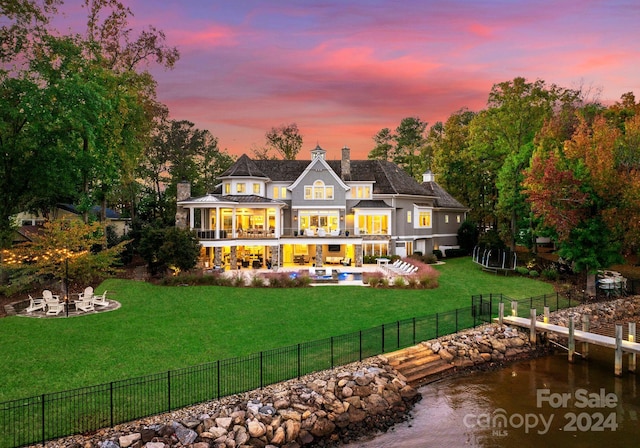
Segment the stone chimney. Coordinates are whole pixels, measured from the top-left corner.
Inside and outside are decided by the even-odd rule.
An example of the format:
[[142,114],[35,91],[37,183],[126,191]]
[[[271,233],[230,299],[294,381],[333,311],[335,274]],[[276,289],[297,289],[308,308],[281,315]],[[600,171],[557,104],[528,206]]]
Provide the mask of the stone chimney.
[[[191,185],[189,181],[183,180],[177,184],[177,191],[176,193],[177,201],[183,201],[189,199],[191,195]],[[188,227],[188,218],[189,214],[187,209],[179,205],[178,204],[176,212],[176,227],[184,229]]]
[[351,170],[350,149],[346,146],[342,147],[341,170],[341,176],[343,180],[347,181],[351,180]]
[[433,173],[429,170],[428,170],[424,173],[423,174],[423,183],[427,182],[431,182],[435,180],[435,177]]

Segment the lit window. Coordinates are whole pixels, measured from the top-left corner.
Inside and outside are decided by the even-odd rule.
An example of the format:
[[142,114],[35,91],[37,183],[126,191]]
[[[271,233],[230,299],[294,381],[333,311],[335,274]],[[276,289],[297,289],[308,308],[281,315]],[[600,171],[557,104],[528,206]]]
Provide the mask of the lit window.
[[225,194],[230,194],[231,190],[231,185],[230,183],[226,183],[224,184]]
[[312,187],[308,186],[305,186],[304,191],[304,198],[307,199],[312,199]]
[[304,195],[305,199],[326,200],[332,200],[334,197],[334,186],[325,186],[324,182],[320,180],[316,180],[312,186],[304,186]]
[[412,215],[411,211],[407,211],[407,223],[411,223],[412,221]]
[[285,199],[287,196],[287,191],[286,187],[281,187],[281,193],[280,197],[283,199]]
[[457,223],[460,223],[461,221],[461,216],[459,215],[457,215],[456,218]]
[[325,190],[326,195],[326,199],[330,199],[329,200],[333,199],[333,195],[334,189],[333,191],[333,186],[327,186]]
[[278,199],[279,197],[279,187],[273,187],[273,197],[274,199]]
[[236,192],[239,193],[243,193],[247,190],[246,189],[245,183],[237,183],[236,186]]
[[424,227],[426,228],[431,227],[431,211],[419,211],[418,214],[418,227]]
[[261,189],[260,188],[260,184],[258,183],[253,183],[253,193],[256,194],[260,194]]
[[445,223],[448,224],[449,222],[449,215],[445,215]]

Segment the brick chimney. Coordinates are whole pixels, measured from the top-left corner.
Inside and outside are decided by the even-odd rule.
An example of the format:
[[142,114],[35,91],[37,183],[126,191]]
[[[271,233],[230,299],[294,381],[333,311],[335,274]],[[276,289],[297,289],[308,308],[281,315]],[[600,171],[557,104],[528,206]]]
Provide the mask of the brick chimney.
[[[177,184],[177,188],[176,197],[178,202],[189,199],[191,195],[191,185],[189,181],[183,180]],[[176,227],[184,229],[188,227],[188,218],[189,214],[187,209],[178,205],[176,212]]]
[[351,170],[350,149],[346,146],[342,147],[341,170],[341,176],[343,180],[347,181],[351,180]]

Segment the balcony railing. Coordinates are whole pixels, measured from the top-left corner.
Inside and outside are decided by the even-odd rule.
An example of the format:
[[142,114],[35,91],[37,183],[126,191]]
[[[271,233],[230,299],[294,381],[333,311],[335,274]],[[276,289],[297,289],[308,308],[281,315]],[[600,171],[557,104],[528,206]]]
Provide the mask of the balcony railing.
[[336,231],[332,232],[322,231],[299,230],[296,228],[284,228],[281,234],[274,230],[259,230],[261,229],[238,230],[234,232],[230,230],[201,230],[195,229],[197,236],[200,240],[219,240],[242,239],[266,239],[300,237],[323,238],[371,238],[373,239],[389,235],[377,233],[368,233],[365,231],[360,231],[356,234],[353,229]]

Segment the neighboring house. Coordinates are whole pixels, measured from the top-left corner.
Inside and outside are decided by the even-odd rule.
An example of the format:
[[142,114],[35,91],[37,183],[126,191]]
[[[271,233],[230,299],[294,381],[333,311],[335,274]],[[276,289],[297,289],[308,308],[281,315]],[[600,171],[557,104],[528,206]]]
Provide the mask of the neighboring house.
[[[107,207],[106,212],[106,217],[107,225],[113,227],[117,235],[121,236],[129,232],[130,228],[130,219],[121,217],[120,213]],[[52,211],[49,219],[82,219],[82,214],[73,205],[60,203]],[[15,218],[20,230],[27,225],[27,231],[29,230],[28,226],[42,226],[46,220],[42,215],[25,212],[18,214]],[[97,217],[100,217],[101,209],[99,206],[94,206],[89,213]],[[20,235],[25,232],[18,231]]]
[[468,210],[434,182],[430,172],[426,173],[422,184],[418,183],[394,163],[376,160],[350,160],[350,148],[342,148],[342,160],[326,160],[326,152],[318,145],[311,153],[311,160],[253,160],[244,154],[220,176],[221,184],[215,192],[201,197],[191,197],[189,182],[178,184],[176,227],[195,229],[202,245],[205,266],[257,267],[268,266],[281,266],[285,263],[312,264],[319,266],[329,263],[351,263],[361,267],[364,256],[408,255],[415,252],[430,253],[441,246],[457,245],[457,231]]

